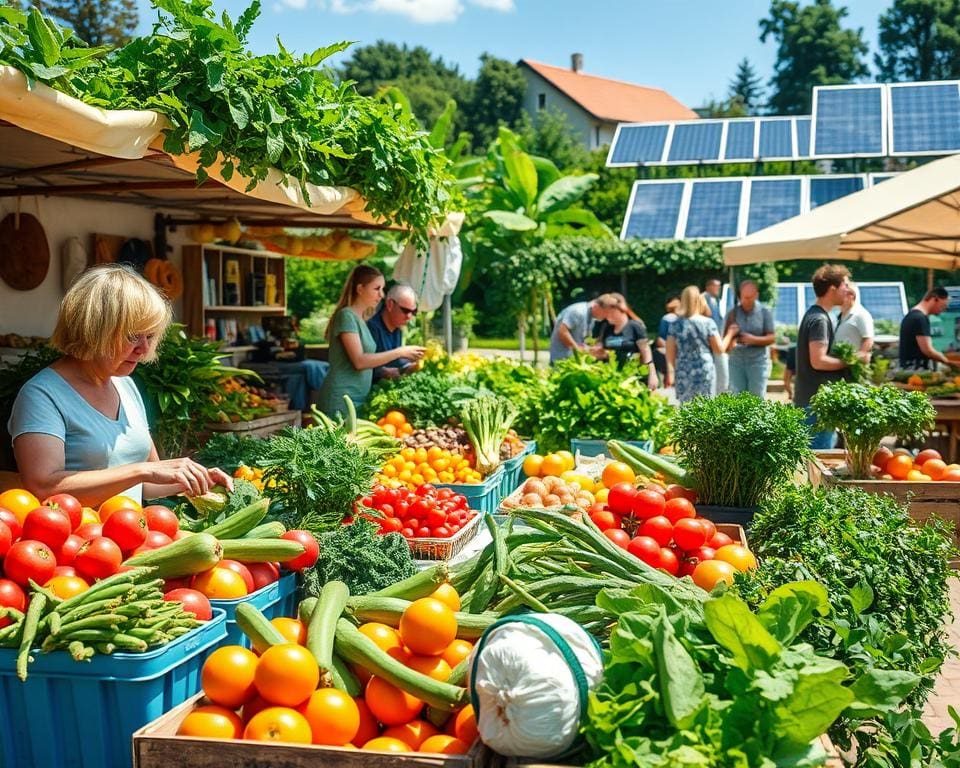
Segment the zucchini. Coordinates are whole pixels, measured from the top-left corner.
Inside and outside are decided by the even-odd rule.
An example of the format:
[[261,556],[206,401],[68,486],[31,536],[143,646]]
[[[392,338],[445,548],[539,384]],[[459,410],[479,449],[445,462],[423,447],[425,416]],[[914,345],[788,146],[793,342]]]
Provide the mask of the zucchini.
[[221,522],[204,529],[204,532],[219,539],[228,539],[242,537],[258,525],[266,515],[270,503],[269,499],[264,498],[245,507],[230,515]]
[[334,654],[333,661],[333,668],[331,674],[335,687],[345,692],[352,697],[356,697],[362,694],[362,687],[358,679],[343,660],[338,655]]
[[245,635],[249,638],[256,653],[261,654],[271,646],[289,642],[270,622],[260,610],[251,604],[247,603],[241,603],[236,606],[235,617],[237,625]]
[[[347,601],[347,613],[359,622],[379,622],[395,628],[399,627],[400,619],[404,610],[410,605],[409,601],[397,598],[381,597],[377,595],[351,596]],[[474,614],[463,612],[454,612],[457,623],[457,638],[474,640],[480,637],[486,629],[499,618],[498,613],[488,612]]]
[[347,620],[342,618],[337,621],[335,633],[336,653],[345,660],[358,665],[429,705],[439,709],[452,710],[466,703],[468,699],[468,693],[466,689],[435,680],[406,666],[386,653]]
[[281,539],[229,539],[221,542],[222,552],[222,558],[244,562],[285,562],[296,558],[304,553],[305,549],[303,545],[298,542]]
[[316,597],[307,597],[302,600],[298,607],[298,619],[304,626],[308,626],[312,615],[318,601]]
[[627,464],[636,471],[646,474],[659,472],[666,478],[687,488],[691,488],[692,480],[686,471],[677,464],[652,453],[616,440],[609,440],[608,446],[613,457]]
[[372,594],[381,597],[393,597],[412,601],[420,598],[429,596],[442,584],[448,581],[449,571],[446,562],[440,562]]
[[218,564],[223,557],[222,545],[215,537],[206,533],[196,533],[171,543],[161,548],[148,551],[135,555],[123,563],[129,566],[150,566],[155,568],[151,576],[165,579],[191,575],[211,569]]
[[343,581],[330,581],[323,585],[318,600],[308,622],[306,647],[312,653],[320,668],[322,681],[332,681],[333,673],[334,638],[337,622],[342,614],[349,596],[349,587]]
[[[470,656],[460,662],[457,666],[453,668],[447,682],[453,685],[462,686],[466,684],[470,663]],[[429,706],[426,711],[425,718],[436,727],[443,728],[448,721],[452,714],[449,710]]]
[[266,523],[262,523],[246,533],[240,538],[247,538],[252,539],[263,538],[267,539],[272,538],[280,538],[287,530],[283,523],[276,521],[271,521]]

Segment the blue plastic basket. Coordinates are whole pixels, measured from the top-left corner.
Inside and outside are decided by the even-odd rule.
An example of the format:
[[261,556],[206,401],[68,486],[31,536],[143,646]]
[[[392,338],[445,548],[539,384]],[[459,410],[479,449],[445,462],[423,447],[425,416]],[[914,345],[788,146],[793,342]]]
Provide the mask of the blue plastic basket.
[[500,487],[501,500],[507,496],[515,490],[519,483],[522,475],[522,467],[525,457],[535,452],[537,445],[535,440],[530,440],[525,443],[524,449],[518,454],[502,463],[504,472]]
[[295,617],[297,608],[297,574],[291,573],[278,580],[241,598],[229,599],[215,599],[210,601],[212,606],[225,612],[226,620],[226,635],[219,645],[242,645],[250,649],[252,644],[236,623],[236,610],[239,605],[245,603],[250,604],[257,608],[269,619],[285,616]]
[[94,768],[131,766],[131,737],[134,732],[200,691],[201,669],[207,655],[225,635],[225,618],[223,612],[215,609],[213,619],[171,643],[145,652],[94,656],[89,662],[75,662],[67,652],[59,651],[46,654],[36,651],[24,683],[15,676],[16,650],[0,649],[0,694],[4,715],[0,720],[0,765],[4,768]]
[[[602,455],[610,456],[611,455],[607,446],[608,441],[600,439],[571,439],[571,451],[575,456],[578,452],[584,456],[594,457]],[[653,451],[653,442],[648,440],[646,441],[621,441],[628,445],[640,448],[647,451]]]
[[435,484],[437,488],[448,488],[466,497],[470,508],[481,512],[492,513],[497,509],[501,500],[501,488],[504,469],[502,464],[480,484]]

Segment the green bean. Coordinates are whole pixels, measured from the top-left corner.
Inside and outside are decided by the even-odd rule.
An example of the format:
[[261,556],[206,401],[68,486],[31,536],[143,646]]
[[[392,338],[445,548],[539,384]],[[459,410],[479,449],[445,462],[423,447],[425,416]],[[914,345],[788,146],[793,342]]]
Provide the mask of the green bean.
[[140,639],[127,634],[119,632],[112,638],[117,647],[138,652],[146,651],[148,647],[146,642]]
[[31,579],[27,579],[31,590],[35,593],[43,594],[47,600],[48,607],[53,607],[63,602],[64,600],[48,589],[38,584]]
[[132,587],[133,575],[136,571],[129,571],[116,574],[93,584],[90,588],[79,594],[62,602],[57,608],[61,613],[65,613],[79,606],[91,603],[94,597],[98,600],[125,595]]
[[501,575],[500,580],[524,602],[528,606],[542,613],[549,613],[550,609],[545,605],[531,595],[525,590],[505,575]]
[[21,638],[16,664],[17,677],[24,682],[27,676],[27,666],[30,658],[29,654],[31,646],[36,637],[39,621],[47,603],[47,597],[42,592],[34,595],[27,610],[23,625],[23,634]]
[[116,644],[109,642],[104,643],[97,643],[92,647],[98,652],[106,655],[110,655],[114,653],[116,649]]
[[111,612],[114,608],[118,607],[122,604],[122,600],[118,598],[108,598],[79,606],[67,611],[62,611],[62,605],[58,607],[57,611],[60,615],[63,622],[66,623],[81,618],[85,618],[90,615],[100,612]]
[[100,629],[114,627],[125,623],[125,617],[115,614],[99,614],[90,617],[63,624],[61,628],[60,633],[64,635],[68,635],[78,630],[87,629]]

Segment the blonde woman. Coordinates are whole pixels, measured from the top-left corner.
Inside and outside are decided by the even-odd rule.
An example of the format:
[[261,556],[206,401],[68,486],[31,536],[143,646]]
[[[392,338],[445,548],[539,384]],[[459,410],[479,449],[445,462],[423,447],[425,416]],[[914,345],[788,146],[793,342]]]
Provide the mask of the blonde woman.
[[8,425],[23,486],[42,499],[61,492],[73,495],[85,505],[95,507],[110,497],[121,493],[139,501],[183,492],[198,496],[217,484],[233,487],[230,478],[219,469],[208,469],[186,457],[161,461],[149,432],[143,401],[130,375],[139,364],[155,360],[157,346],[172,318],[169,304],[148,281],[127,266],[111,264],[94,267],[81,274],[64,296],[50,343],[64,356],[27,381],[16,398]]
[[657,373],[653,361],[653,355],[644,323],[629,306],[624,296],[618,293],[609,293],[603,295],[597,300],[604,313],[605,321],[599,334],[597,356],[602,359],[608,358],[610,354],[614,354],[619,364],[623,365],[636,354],[640,353],[640,362],[648,367],[647,384],[651,391],[657,389],[658,383]]
[[676,397],[681,402],[686,402],[697,396],[713,396],[716,392],[716,370],[714,366],[714,355],[723,353],[729,348],[739,329],[735,324],[730,323],[723,338],[720,337],[716,323],[708,314],[707,301],[696,286],[689,286],[682,291],[676,320],[670,325],[667,338],[666,351],[668,366],[674,370]]

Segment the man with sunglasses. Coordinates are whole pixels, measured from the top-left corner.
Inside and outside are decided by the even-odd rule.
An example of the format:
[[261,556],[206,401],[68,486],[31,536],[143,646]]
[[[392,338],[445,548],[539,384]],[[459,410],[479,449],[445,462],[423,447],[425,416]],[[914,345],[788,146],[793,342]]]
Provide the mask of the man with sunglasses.
[[[410,286],[397,283],[390,288],[378,311],[366,323],[376,344],[376,351],[381,352],[396,349],[403,345],[402,328],[416,316],[418,311],[416,294]],[[384,378],[393,379],[412,369],[413,361],[403,358],[398,358],[387,365],[374,369],[373,376],[374,381]]]

